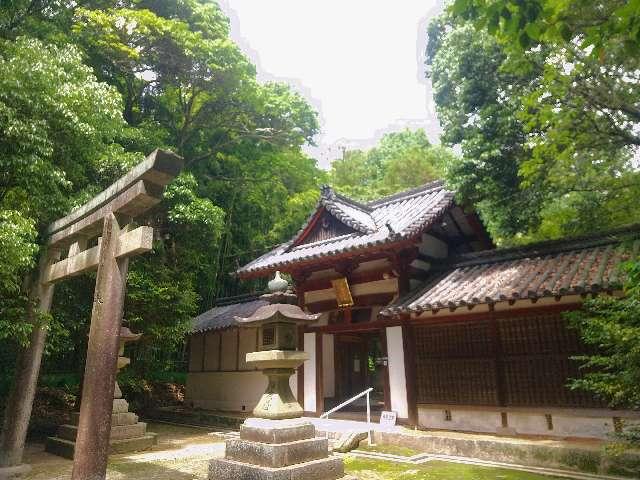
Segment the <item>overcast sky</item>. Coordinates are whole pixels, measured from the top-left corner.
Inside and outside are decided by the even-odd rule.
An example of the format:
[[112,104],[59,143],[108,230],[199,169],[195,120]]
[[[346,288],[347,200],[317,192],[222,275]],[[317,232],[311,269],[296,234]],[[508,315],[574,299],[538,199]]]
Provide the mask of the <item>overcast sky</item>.
[[322,133],[315,138],[319,147],[307,149],[325,169],[334,158],[341,156],[341,147],[364,148],[374,145],[384,132],[401,130],[404,126],[425,128],[432,141],[437,141],[439,131],[428,81],[424,77],[424,52],[428,20],[441,11],[440,0],[222,0],[220,4],[231,20],[231,36],[257,66],[259,79],[285,81],[304,96],[319,112]]

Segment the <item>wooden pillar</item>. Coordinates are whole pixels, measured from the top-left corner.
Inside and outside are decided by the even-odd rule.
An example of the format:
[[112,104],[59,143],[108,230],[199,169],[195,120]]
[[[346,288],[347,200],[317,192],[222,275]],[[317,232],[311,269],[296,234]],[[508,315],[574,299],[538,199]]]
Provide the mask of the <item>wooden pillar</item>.
[[39,322],[38,312],[48,313],[50,309],[55,285],[51,283],[44,284],[43,281],[46,268],[52,259],[44,252],[41,262],[37,280],[33,286],[31,300],[37,302],[38,308],[28,307],[28,320],[32,327],[29,345],[21,350],[18,356],[14,382],[5,409],[3,430],[0,439],[0,479],[2,475],[2,469],[6,467],[18,467],[22,462],[23,452],[40,370],[41,362],[47,334],[47,325]]
[[500,335],[500,331],[498,321],[494,314],[493,306],[490,306],[490,330],[492,337],[494,361],[494,370],[496,386],[496,401],[499,406],[506,406],[506,390],[503,358],[502,351],[502,343]]
[[383,366],[384,371],[383,375],[384,389],[384,408],[387,412],[391,410],[391,399],[390,384],[388,362],[388,352],[387,339],[386,328],[381,328],[380,333],[383,357],[386,358],[386,365]]
[[418,422],[417,391],[416,356],[415,334],[413,325],[405,324],[402,328],[403,343],[405,364],[405,374],[407,395],[408,421],[410,425],[417,426]]
[[119,242],[119,225],[112,212],[104,220],[100,253],[89,336],[80,414],[72,474],[72,480],[105,480],[112,418],[120,328],[123,309],[128,262],[128,258],[116,259]]

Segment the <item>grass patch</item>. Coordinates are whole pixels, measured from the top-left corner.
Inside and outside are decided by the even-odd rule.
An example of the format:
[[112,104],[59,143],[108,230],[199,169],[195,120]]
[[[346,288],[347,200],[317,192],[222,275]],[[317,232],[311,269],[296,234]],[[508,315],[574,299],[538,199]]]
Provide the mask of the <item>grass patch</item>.
[[434,461],[419,465],[411,465],[352,457],[346,457],[345,466],[348,473],[355,475],[362,479],[373,480],[498,480],[561,480],[561,478],[501,468],[496,468],[461,464],[439,461]]
[[411,457],[421,452],[419,452],[411,448],[402,446],[396,445],[385,444],[369,445],[364,442],[362,442],[357,450],[359,451],[380,453],[389,454],[406,457]]

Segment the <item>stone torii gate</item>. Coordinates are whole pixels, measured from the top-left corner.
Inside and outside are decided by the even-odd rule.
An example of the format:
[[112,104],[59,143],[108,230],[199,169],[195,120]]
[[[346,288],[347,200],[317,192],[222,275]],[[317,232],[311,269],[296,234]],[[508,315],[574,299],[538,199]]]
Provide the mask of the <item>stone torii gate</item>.
[[[180,171],[183,165],[182,159],[171,152],[156,150],[143,161],[102,192],[66,216],[53,222],[47,229],[46,251],[42,254],[35,293],[38,309],[47,313],[50,309],[55,283],[80,274],[97,269],[97,273],[81,401],[80,416],[72,476],[72,480],[104,480],[106,472],[120,329],[122,318],[129,258],[152,249],[153,229],[147,225],[134,228],[133,220],[160,202],[163,189]],[[29,346],[21,352],[17,362],[15,380],[6,406],[4,425],[0,441],[0,479],[13,478],[30,468],[21,462],[46,336],[46,326],[38,325],[35,312],[30,320],[34,325]]]

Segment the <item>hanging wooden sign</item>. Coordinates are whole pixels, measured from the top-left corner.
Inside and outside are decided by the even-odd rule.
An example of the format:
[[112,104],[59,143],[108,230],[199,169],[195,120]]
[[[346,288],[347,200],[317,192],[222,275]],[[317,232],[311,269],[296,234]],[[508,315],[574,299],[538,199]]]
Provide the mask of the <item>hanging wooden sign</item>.
[[354,303],[347,279],[343,277],[341,278],[331,280],[332,285],[336,296],[338,307],[343,308],[350,307],[354,305]]

